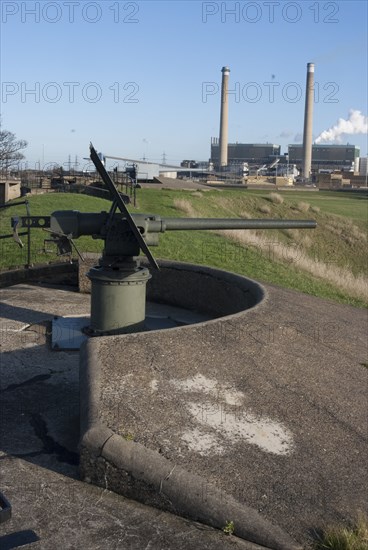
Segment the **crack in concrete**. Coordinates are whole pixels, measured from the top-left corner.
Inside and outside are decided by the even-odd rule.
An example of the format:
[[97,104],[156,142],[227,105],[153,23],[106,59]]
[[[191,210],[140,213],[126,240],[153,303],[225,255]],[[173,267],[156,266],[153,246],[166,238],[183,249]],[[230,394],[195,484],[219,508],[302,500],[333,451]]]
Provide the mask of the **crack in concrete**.
[[53,454],[57,455],[57,460],[71,465],[79,465],[79,454],[68,450],[67,448],[61,445],[49,435],[46,422],[39,413],[31,415],[30,423],[36,436],[43,443],[43,448],[40,454]]
[[162,490],[163,486],[163,483],[166,481],[168,481],[176,468],[176,466],[175,464],[169,473],[165,478],[160,481],[160,487],[159,492],[160,494],[164,494]]
[[13,391],[18,389],[24,387],[43,381],[48,380],[51,376],[51,374],[42,374],[33,377],[27,380],[17,384],[12,384],[0,391],[0,393],[4,393],[8,391]]

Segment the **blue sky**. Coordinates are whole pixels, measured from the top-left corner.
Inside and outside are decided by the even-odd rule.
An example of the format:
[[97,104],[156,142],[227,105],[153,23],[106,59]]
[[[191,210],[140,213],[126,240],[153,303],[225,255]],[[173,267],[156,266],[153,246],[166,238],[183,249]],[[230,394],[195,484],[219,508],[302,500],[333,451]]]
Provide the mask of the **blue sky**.
[[[230,68],[229,125],[229,142],[276,142],[285,151],[288,143],[300,142],[303,128],[304,94],[307,62],[316,62],[315,74],[318,90],[314,108],[314,138],[335,124],[340,117],[347,118],[351,109],[367,114],[367,4],[363,1],[262,1],[258,2],[146,1],[58,1],[22,2],[1,0],[1,102],[2,126],[30,143],[25,153],[30,167],[38,161],[61,163],[88,156],[89,141],[93,142],[97,149],[109,155],[160,160],[164,151],[168,162],[177,162],[185,158],[204,160],[210,158],[210,136],[218,136],[219,126],[221,67],[227,64]],[[360,145],[362,156],[367,155],[367,135],[342,135],[342,142]]]

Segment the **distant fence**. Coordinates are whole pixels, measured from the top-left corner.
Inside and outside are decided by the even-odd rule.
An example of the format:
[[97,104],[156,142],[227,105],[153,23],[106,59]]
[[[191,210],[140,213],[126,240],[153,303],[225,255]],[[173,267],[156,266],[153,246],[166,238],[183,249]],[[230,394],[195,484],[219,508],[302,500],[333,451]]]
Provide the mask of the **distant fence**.
[[[46,248],[50,242],[55,242],[50,238],[50,233],[44,234],[45,238],[40,238],[34,231],[40,232],[40,226],[37,221],[30,219],[22,227],[22,217],[30,218],[31,214],[30,207],[28,200],[9,203],[0,206],[0,271],[5,271],[16,268],[23,268],[28,269],[37,264],[60,262],[60,255],[55,247],[54,251]],[[64,261],[72,262],[72,255],[64,255]],[[24,204],[25,208],[22,213],[19,207]],[[7,212],[13,208],[17,208],[16,212]],[[42,221],[46,216],[42,216]]]
[[[29,193],[46,193],[50,192],[75,193],[80,193],[103,198],[109,199],[110,195],[98,175],[95,177],[74,177],[73,175],[60,177],[43,176],[41,174],[37,176],[27,177],[22,177],[21,182],[21,197],[25,196]],[[131,202],[136,206],[136,190],[138,186],[136,182],[126,173],[116,173],[114,172],[110,174],[124,201],[127,204]]]
[[[7,258],[11,258],[10,265],[22,265],[26,267],[31,267],[31,227],[30,225],[25,229],[18,231],[19,221],[19,216],[14,216],[13,220],[8,216],[1,215],[0,220],[0,234],[1,260],[0,269],[5,268],[7,263]],[[25,205],[25,214],[30,217],[30,209],[28,200],[2,205],[0,205],[0,214],[6,209],[22,205]],[[21,237],[23,237],[26,236],[26,246],[24,246]]]
[[[60,184],[56,187],[52,189],[54,192],[71,193],[78,193],[105,199],[107,200],[111,199],[109,190],[105,189],[105,188],[92,185],[87,185],[77,184]],[[125,186],[121,185],[121,189],[125,188],[126,192],[119,191],[120,194],[125,204],[129,204],[132,201],[135,207],[136,203],[136,187],[130,186]]]
[[[0,205],[0,271],[18,267],[29,268],[38,263],[51,262],[60,262],[60,251],[57,250],[56,243],[51,237],[50,233],[43,234],[45,238],[40,238],[39,235],[34,233],[35,228],[38,234],[41,228],[30,220],[24,228],[19,218],[31,216],[29,201],[26,199],[15,202],[10,202],[4,205]],[[111,198],[109,191],[102,187],[86,186],[79,184],[64,184],[51,191],[56,192],[81,193],[109,200]],[[127,189],[130,195],[119,192],[125,204],[136,201],[136,187],[129,183]],[[72,254],[63,255],[66,261],[72,261]],[[25,206],[23,213],[21,211],[20,206]],[[7,212],[13,210],[16,206],[16,212]]]

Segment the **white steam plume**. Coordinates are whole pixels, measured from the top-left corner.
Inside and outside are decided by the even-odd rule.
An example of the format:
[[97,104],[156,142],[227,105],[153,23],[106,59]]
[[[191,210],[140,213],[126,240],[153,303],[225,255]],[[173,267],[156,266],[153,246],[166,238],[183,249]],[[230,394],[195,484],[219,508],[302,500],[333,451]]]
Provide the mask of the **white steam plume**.
[[368,132],[368,117],[364,116],[360,111],[351,109],[349,112],[349,118],[347,119],[339,118],[336,124],[331,128],[322,132],[316,139],[314,143],[318,144],[322,142],[329,142],[333,141],[342,142],[342,134],[363,134]]

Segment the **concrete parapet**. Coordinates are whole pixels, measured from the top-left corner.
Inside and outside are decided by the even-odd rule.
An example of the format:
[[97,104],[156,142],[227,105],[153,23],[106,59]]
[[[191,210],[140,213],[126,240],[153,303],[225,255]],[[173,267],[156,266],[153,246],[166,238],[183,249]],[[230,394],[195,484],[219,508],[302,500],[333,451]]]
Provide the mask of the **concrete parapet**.
[[0,271],[0,288],[31,282],[46,282],[54,284],[77,286],[78,267],[76,262],[69,263],[71,262],[59,262],[34,266],[27,268],[22,268]]
[[[234,535],[266,548],[277,550],[301,550],[301,546],[294,542],[286,532],[263,517],[254,509],[238,501],[207,481],[204,477],[191,472],[153,449],[124,437],[107,426],[100,397],[104,389],[103,379],[105,375],[100,360],[100,343],[107,343],[106,338],[90,339],[81,350],[80,362],[81,414],[80,474],[83,480],[114,491],[127,497],[192,520],[198,521],[221,530],[231,521]],[[138,345],[137,335],[131,335]],[[202,492],[206,486],[206,495]]]
[[[368,474],[361,457],[366,455],[365,403],[366,371],[364,364],[366,348],[364,312],[275,287],[269,287],[265,298],[254,307],[198,324],[173,329],[91,339],[81,352],[81,473],[83,479],[133,498],[222,529],[229,522],[234,522],[234,534],[269,548],[297,548],[292,539],[305,543],[308,530],[353,515],[365,506],[367,498],[363,487]],[[194,274],[206,281],[207,276],[220,278],[221,272],[204,273],[205,267],[181,265],[191,290],[194,286]],[[167,277],[174,282],[161,286],[174,294],[178,265],[167,263]],[[354,332],[346,333],[346,323],[354,323]],[[213,287],[212,301],[217,301],[217,289]],[[240,280],[228,278],[236,286],[241,287]],[[353,479],[363,480],[358,488]],[[166,276],[163,264],[160,275]]]
[[[252,280],[236,274],[213,268],[186,263],[166,260],[159,260],[160,271],[151,270],[152,277],[147,286],[147,299],[153,302],[162,303],[208,314],[214,317],[218,317],[232,314],[249,309],[262,301],[265,296],[265,292],[262,286]],[[79,262],[79,291],[85,293],[90,293],[91,289],[90,281],[86,276],[87,270],[97,264],[98,255],[84,254],[85,262]],[[148,268],[148,261],[142,260],[141,265]]]
[[81,472],[83,478],[100,486],[111,489],[125,496],[187,518],[223,530],[228,523],[230,517],[234,528],[233,535],[269,549],[280,550],[301,550],[301,546],[295,543],[283,530],[267,521],[255,510],[238,502],[231,495],[227,495],[212,485],[205,500],[203,497],[202,488],[205,481],[202,477],[191,473],[169,461],[161,455],[135,442],[129,441],[105,428],[97,427],[87,431],[82,441],[81,460],[82,465]]
[[[231,519],[236,536],[260,545],[277,550],[291,550],[300,548],[282,529],[272,524],[255,510],[207,482],[202,476],[194,473],[147,445],[131,440],[129,435],[122,435],[119,414],[107,413],[100,397],[104,392],[106,372],[101,360],[101,348],[110,342],[114,349],[118,340],[90,339],[82,348],[80,358],[81,408],[81,459],[80,468],[82,479],[113,490],[125,496],[222,530]],[[151,300],[197,310],[230,319],[254,310],[254,306],[261,303],[266,294],[260,285],[244,277],[211,268],[175,262],[160,261],[160,272],[155,272],[148,293]],[[123,385],[120,374],[124,377],[124,371],[114,369],[113,377],[117,382],[117,393]],[[131,335],[133,345],[145,348],[145,342],[139,343],[140,333]],[[184,331],[190,337],[191,326],[170,330],[171,334]],[[157,338],[156,332],[146,334],[147,343]],[[144,372],[136,375],[140,378],[147,372],[146,365],[137,363]],[[195,326],[210,325],[217,321],[210,321]],[[203,498],[203,486],[207,486],[207,496]],[[125,340],[120,340],[123,350]],[[116,402],[110,404],[114,411]]]

